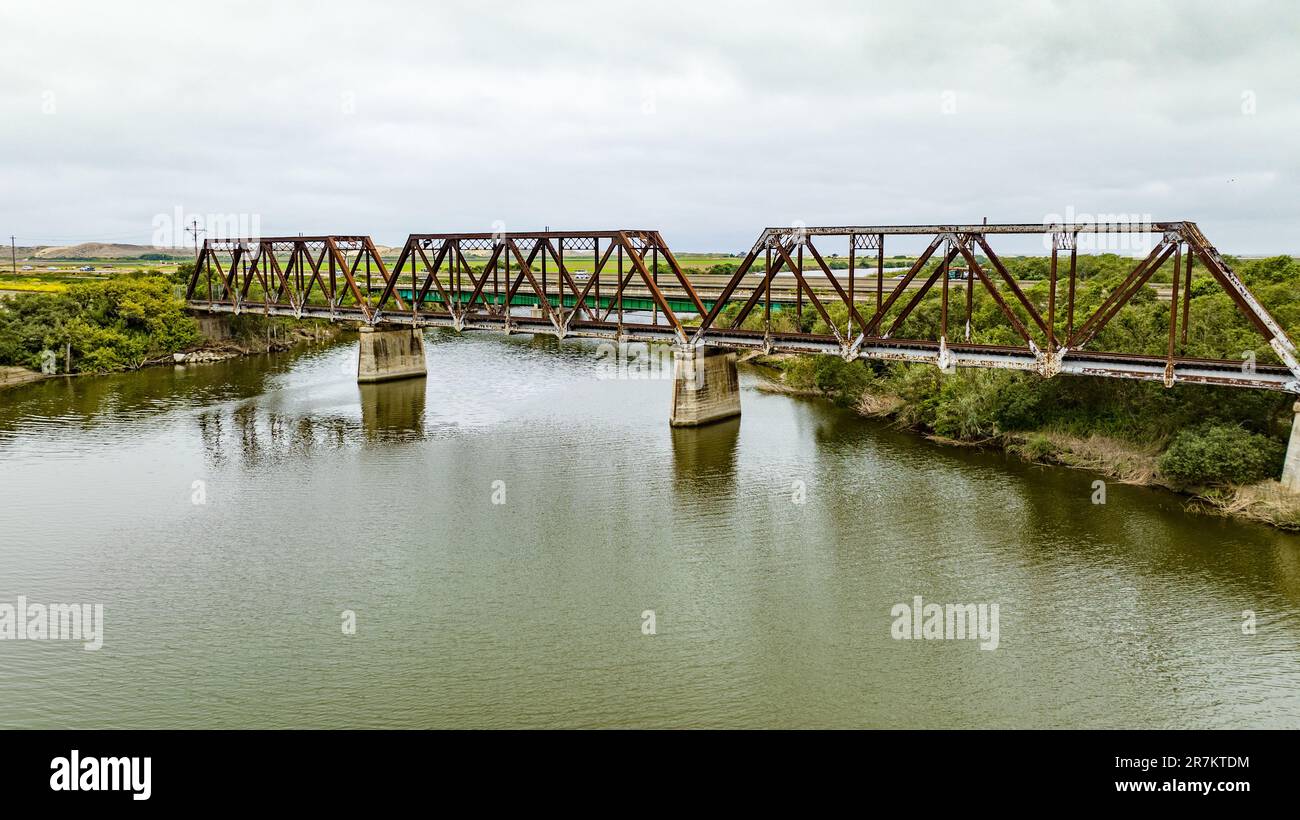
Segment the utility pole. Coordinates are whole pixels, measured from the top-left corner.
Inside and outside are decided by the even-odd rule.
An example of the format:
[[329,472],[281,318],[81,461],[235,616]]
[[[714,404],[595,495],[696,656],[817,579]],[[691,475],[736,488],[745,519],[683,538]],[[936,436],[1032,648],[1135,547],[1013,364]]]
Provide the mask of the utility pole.
[[196,217],[192,221],[191,226],[186,228],[186,232],[192,233],[194,237],[195,257],[195,262],[197,266],[199,254],[198,247],[198,238],[200,233],[205,233],[204,229],[200,228]]
[[15,236],[11,235],[11,258],[12,272],[16,275],[17,271],[16,264],[16,249],[15,244],[16,240]]

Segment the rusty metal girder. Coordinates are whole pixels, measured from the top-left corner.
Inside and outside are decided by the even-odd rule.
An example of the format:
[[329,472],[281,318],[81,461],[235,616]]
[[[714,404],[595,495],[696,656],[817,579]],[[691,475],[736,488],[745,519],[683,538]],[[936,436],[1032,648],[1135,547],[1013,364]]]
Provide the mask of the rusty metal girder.
[[305,315],[306,308],[322,306],[332,311],[355,306],[370,322],[373,312],[369,291],[375,275],[386,285],[390,277],[382,257],[369,236],[300,236],[244,239],[209,239],[204,241],[186,289],[186,298],[192,306],[212,308],[227,307],[231,313],[258,312],[273,316],[272,308],[292,310],[295,315]]
[[[390,271],[370,236],[342,235],[205,240],[185,291],[192,309],[387,324],[641,340],[782,352],[825,353],[861,358],[1036,371],[1047,378],[1059,373],[1240,386],[1300,393],[1300,358],[1292,341],[1193,223],[1183,222],[786,227],[765,229],[724,285],[708,294],[688,277],[659,231],[647,230],[429,233],[409,235]],[[1187,358],[1192,266],[1197,259],[1276,353],[1283,366],[1245,369],[1240,361]],[[1175,264],[1165,356],[1087,350],[1088,346],[1171,257]],[[1156,235],[1154,248],[1094,310],[1080,317],[1077,296],[1079,235],[1112,233]],[[1050,242],[1051,259],[1046,306],[1035,304],[1001,262],[989,239],[1003,235],[1038,235]],[[1004,348],[970,344],[975,291],[986,292],[1024,345]],[[771,318],[778,275],[794,280],[781,297],[802,317],[805,298],[830,333],[774,333]],[[928,245],[887,293],[883,274],[887,236],[930,237]],[[894,337],[936,284],[943,285],[937,338],[910,339]],[[950,304],[950,267],[959,257],[964,263],[964,331],[956,342],[948,338],[950,315],[962,309],[960,301]],[[840,240],[849,261],[847,288],[826,260],[822,249]],[[583,283],[565,258],[574,252],[589,254],[594,268]],[[761,301],[765,320],[762,331],[741,327]],[[874,277],[859,280],[858,251],[869,251]],[[521,300],[536,306],[537,316],[512,313],[511,306]],[[829,309],[838,300],[848,318],[841,328]],[[724,329],[718,321],[730,305],[737,309]],[[918,279],[922,284],[899,309],[900,300]],[[1069,250],[1068,272],[1057,255]],[[649,308],[624,308],[630,298]],[[816,266],[804,267],[805,253]]]

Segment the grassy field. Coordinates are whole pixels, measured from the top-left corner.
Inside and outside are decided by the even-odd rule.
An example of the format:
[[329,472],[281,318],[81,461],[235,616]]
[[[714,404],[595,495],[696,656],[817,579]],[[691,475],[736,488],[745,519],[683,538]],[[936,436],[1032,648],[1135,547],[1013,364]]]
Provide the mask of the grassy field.
[[[69,281],[60,279],[52,279],[40,276],[22,276],[2,275],[0,279],[0,292],[34,292],[39,293],[60,292],[67,289]],[[78,281],[89,281],[89,279]]]
[[[65,291],[68,285],[79,282],[102,281],[118,275],[140,270],[157,271],[166,275],[173,274],[182,260],[158,260],[112,259],[102,260],[53,261],[49,260],[19,260],[17,273],[11,264],[0,269],[0,293],[30,292],[45,293]],[[80,270],[86,267],[93,268],[89,271]]]

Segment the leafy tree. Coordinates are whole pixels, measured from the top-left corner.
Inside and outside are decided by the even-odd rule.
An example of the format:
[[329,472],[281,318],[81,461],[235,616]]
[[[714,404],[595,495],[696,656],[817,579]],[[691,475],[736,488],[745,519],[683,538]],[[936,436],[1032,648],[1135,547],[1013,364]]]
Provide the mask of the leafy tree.
[[196,322],[186,311],[171,282],[161,276],[144,273],[116,277],[108,281],[73,284],[64,294],[26,294],[0,304],[0,363],[39,368],[45,349],[61,354],[71,345],[74,372],[102,372],[138,368],[154,357],[192,347],[201,339]]

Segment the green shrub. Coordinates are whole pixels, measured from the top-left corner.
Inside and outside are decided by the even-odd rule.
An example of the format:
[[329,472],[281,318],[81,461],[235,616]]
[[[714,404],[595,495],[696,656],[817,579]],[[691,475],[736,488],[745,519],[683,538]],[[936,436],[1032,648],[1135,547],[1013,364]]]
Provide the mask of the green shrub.
[[1293,282],[1300,278],[1300,265],[1291,257],[1283,255],[1253,261],[1241,267],[1240,274],[1250,287],[1266,283]]
[[994,410],[994,419],[997,425],[1002,431],[1031,430],[1041,426],[1050,414],[1052,409],[1046,397],[1050,388],[1048,382],[1036,376],[1012,374],[1000,391],[997,405]]
[[799,356],[786,360],[782,365],[785,383],[791,387],[800,390],[811,390],[817,388],[816,377],[816,362],[814,358],[809,356]]
[[1284,453],[1284,446],[1274,439],[1231,425],[1208,425],[1179,433],[1159,460],[1158,467],[1163,476],[1183,486],[1199,486],[1224,483],[1245,484],[1276,476],[1280,471]]
[[836,403],[842,406],[852,406],[858,402],[870,382],[870,373],[861,361],[847,362],[837,356],[826,355],[817,357],[814,372],[815,385],[823,392],[833,397]]
[[899,421],[904,425],[925,427],[933,430],[936,412],[940,403],[941,382],[939,370],[931,365],[890,363],[889,384],[893,393],[903,401],[899,413]]
[[943,377],[934,415],[933,428],[938,435],[961,440],[980,440],[998,435],[1000,431],[997,421],[1003,389],[1010,381],[1010,373],[994,370],[961,370],[954,374]]
[[873,373],[862,360],[847,362],[840,357],[831,355],[797,356],[783,362],[784,382],[791,387],[802,390],[816,390],[831,398],[840,406],[853,406],[858,402],[872,381]]

